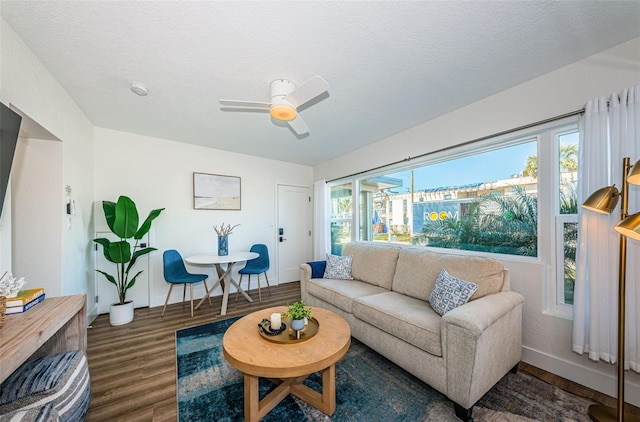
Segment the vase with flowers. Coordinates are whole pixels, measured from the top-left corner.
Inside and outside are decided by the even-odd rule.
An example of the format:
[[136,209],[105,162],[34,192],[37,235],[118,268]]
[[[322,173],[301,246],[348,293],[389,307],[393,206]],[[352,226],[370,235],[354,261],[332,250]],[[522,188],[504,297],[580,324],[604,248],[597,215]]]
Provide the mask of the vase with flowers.
[[218,256],[228,256],[228,236],[232,233],[233,229],[241,224],[237,224],[233,226],[229,224],[225,225],[226,224],[222,223],[219,228],[217,225],[212,225],[217,234],[218,238]]

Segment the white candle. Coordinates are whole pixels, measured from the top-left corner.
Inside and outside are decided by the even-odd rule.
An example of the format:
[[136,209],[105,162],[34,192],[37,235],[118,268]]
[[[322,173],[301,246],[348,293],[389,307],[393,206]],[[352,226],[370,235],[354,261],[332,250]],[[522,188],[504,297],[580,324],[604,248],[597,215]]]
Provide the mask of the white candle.
[[279,313],[274,313],[272,314],[271,315],[271,328],[272,330],[276,330],[280,329],[281,325],[281,314]]

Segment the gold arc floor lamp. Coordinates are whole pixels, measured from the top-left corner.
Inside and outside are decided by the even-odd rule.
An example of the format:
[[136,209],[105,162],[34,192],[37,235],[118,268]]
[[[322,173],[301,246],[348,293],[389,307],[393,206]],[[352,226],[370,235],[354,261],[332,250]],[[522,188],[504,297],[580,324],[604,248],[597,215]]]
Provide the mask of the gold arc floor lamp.
[[604,214],[611,214],[616,207],[619,197],[621,197],[621,220],[614,227],[620,234],[619,269],[618,307],[618,344],[617,365],[618,369],[617,400],[617,408],[601,405],[591,405],[588,409],[588,413],[591,419],[598,422],[613,421],[640,422],[639,417],[624,412],[624,388],[625,330],[626,261],[627,237],[640,241],[640,212],[628,216],[628,193],[629,183],[640,186],[640,160],[631,168],[629,157],[624,157],[623,162],[622,189],[621,193],[614,185],[602,188],[593,193],[581,206],[586,209]]

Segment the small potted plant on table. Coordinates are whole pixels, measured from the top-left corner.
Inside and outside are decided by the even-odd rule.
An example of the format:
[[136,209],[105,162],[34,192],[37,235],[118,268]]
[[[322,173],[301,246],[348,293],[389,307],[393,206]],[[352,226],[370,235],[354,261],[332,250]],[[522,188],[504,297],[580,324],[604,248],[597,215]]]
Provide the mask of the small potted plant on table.
[[303,300],[301,300],[289,305],[285,316],[291,319],[291,328],[294,330],[299,331],[303,329],[305,325],[305,318],[307,319],[311,317],[311,308],[306,306]]

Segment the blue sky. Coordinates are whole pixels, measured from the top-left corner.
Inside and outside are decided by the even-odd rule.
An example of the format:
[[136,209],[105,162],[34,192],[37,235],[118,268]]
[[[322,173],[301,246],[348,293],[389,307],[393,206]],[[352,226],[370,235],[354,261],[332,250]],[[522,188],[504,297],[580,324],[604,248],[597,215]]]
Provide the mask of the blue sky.
[[[508,179],[513,175],[522,173],[525,167],[528,156],[537,155],[537,142],[534,140],[529,142],[510,146],[487,152],[414,169],[414,191],[432,188],[454,186]],[[389,174],[385,176],[403,180],[402,187],[390,189],[396,193],[409,192],[411,185],[411,171],[408,170]],[[560,146],[572,144],[578,145],[579,139],[579,134],[577,130],[572,130],[568,132],[558,134],[557,140]]]
[[[537,154],[535,141],[522,144],[441,163],[419,168],[414,170],[414,187],[416,191],[421,189],[448,186],[459,186],[472,183],[485,182],[510,178],[514,174],[520,174],[525,166],[528,156]],[[403,187],[390,189],[396,192],[407,191],[410,187],[410,170],[391,174],[387,176],[403,179]]]

